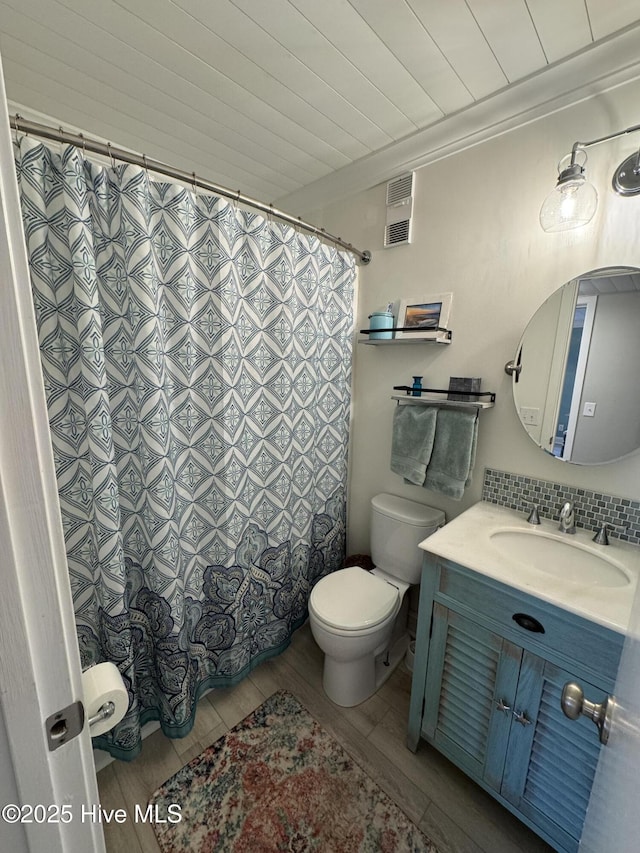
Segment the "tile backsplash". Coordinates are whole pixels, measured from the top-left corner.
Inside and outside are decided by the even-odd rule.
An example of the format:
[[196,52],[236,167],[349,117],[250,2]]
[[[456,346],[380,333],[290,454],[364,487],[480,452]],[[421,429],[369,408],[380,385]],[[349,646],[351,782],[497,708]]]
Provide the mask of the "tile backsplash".
[[604,521],[612,525],[609,535],[635,544],[640,544],[640,501],[614,496],[591,490],[517,474],[486,468],[484,477],[482,499],[527,513],[532,503],[538,504],[540,515],[545,518],[557,519],[562,503],[568,499],[574,501],[576,526],[597,530]]

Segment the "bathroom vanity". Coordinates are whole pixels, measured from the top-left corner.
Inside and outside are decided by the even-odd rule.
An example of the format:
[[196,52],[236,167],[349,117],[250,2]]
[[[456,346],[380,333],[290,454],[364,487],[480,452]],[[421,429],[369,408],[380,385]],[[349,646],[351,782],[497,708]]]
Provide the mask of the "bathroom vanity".
[[538,528],[527,523],[525,516],[508,509],[481,501],[421,544],[425,551],[421,590],[407,746],[415,752],[421,737],[440,751],[559,851],[577,851],[601,744],[599,728],[585,716],[570,720],[561,709],[561,694],[566,683],[577,683],[588,701],[600,704],[612,693],[638,574],[640,548],[613,540],[609,546],[592,544],[593,532],[578,529],[576,536],[557,532],[557,525],[545,520]]

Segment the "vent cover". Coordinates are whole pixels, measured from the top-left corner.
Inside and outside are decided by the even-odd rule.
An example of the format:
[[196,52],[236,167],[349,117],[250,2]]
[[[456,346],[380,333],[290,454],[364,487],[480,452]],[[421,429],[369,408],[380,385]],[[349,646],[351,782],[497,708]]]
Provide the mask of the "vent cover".
[[387,212],[384,243],[385,248],[409,243],[411,235],[411,221],[413,202],[413,172],[396,177],[388,183],[386,196]]

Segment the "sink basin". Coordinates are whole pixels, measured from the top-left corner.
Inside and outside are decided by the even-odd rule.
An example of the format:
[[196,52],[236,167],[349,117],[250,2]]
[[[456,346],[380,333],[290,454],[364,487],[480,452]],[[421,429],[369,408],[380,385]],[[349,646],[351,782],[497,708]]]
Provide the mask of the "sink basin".
[[518,592],[525,593],[580,617],[623,634],[627,631],[636,588],[640,577],[640,546],[614,537],[609,547],[592,542],[593,532],[579,527],[575,534],[563,534],[558,529],[558,521],[542,517],[539,527],[528,524],[524,513],[486,501],[478,501],[419,544],[426,554],[425,570],[438,569],[439,561],[459,565]]
[[570,534],[553,534],[536,528],[531,530],[515,529],[496,529],[490,535],[491,543],[503,556],[552,576],[584,585],[608,587],[622,587],[631,584],[631,579],[623,567],[613,558],[572,539]]

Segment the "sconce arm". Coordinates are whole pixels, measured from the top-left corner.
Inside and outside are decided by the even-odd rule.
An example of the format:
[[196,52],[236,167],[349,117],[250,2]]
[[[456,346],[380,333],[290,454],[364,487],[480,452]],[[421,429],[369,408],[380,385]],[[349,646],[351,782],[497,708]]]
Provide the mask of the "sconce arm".
[[575,164],[575,157],[578,150],[587,148],[600,143],[634,132],[640,131],[640,123],[623,130],[594,139],[586,142],[576,141],[573,145],[571,153],[571,164]]

